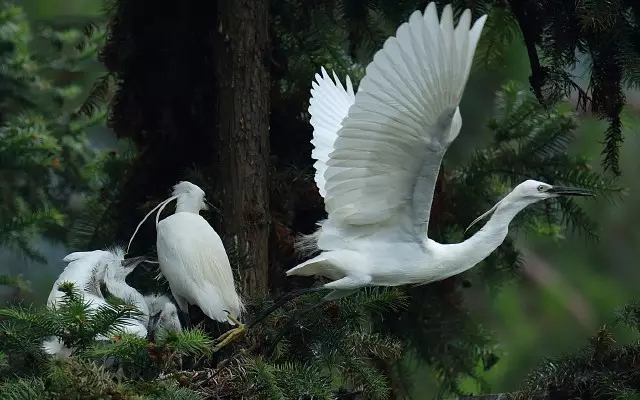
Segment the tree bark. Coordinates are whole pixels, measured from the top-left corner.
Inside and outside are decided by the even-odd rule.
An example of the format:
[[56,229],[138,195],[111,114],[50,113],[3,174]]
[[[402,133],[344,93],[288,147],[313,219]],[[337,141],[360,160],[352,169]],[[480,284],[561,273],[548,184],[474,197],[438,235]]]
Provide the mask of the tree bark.
[[215,190],[221,211],[221,217],[217,222],[220,234],[228,239],[242,256],[243,264],[240,275],[244,292],[251,296],[267,293],[268,282],[269,193],[268,189],[270,82],[267,63],[268,45],[268,5],[266,0],[218,0],[217,5],[217,15],[214,51],[216,70],[216,106],[217,134],[213,136],[215,150],[214,167],[215,175]]

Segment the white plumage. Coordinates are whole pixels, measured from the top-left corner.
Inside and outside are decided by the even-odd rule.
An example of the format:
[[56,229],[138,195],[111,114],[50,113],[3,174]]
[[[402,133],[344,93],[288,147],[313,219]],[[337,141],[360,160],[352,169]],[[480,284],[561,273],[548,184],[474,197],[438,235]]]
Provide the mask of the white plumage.
[[318,231],[301,239],[297,246],[303,250],[320,250],[321,254],[287,271],[287,275],[320,275],[333,279],[323,287],[334,290],[325,299],[341,298],[367,285],[395,286],[411,283],[426,283],[447,278],[470,268],[483,259],[504,240],[509,222],[526,204],[561,194],[582,194],[571,188],[572,193],[550,192],[551,185],[528,180],[503,200],[486,227],[471,239],[459,244],[443,245],[426,238],[435,183],[444,154],[461,129],[462,120],[458,106],[468,79],[475,51],[486,17],[482,16],[471,26],[471,12],[465,9],[455,27],[451,5],[445,6],[439,21],[435,3],[430,3],[423,14],[416,10],[397,30],[395,37],[390,37],[368,66],[355,96],[348,76],[346,91],[335,75],[332,82],[324,68],[313,84],[309,109],[314,130],[313,139],[317,187],[324,198],[328,218],[320,223]]
[[[129,247],[139,228],[150,215],[157,210],[156,219],[158,264],[162,275],[167,279],[172,294],[181,310],[188,315],[188,304],[195,304],[211,319],[221,322],[227,322],[238,327],[226,332],[217,339],[216,350],[226,345],[245,330],[245,326],[236,319],[244,311],[244,307],[235,287],[232,269],[221,238],[198,212],[207,209],[204,191],[192,182],[182,181],[174,186],[172,196],[158,205],[148,213],[138,225],[129,242]],[[160,221],[159,218],[164,208],[173,200],[177,202],[175,213]]]
[[140,311],[141,315],[123,320],[126,325],[121,330],[122,332],[132,334],[141,337],[146,337],[148,333],[147,328],[149,317],[149,309],[143,295],[137,290],[126,283],[126,277],[144,260],[143,256],[124,260],[124,251],[118,247],[116,260],[108,264],[105,271],[104,280],[105,285],[110,294],[122,300],[126,303],[134,306]]
[[[126,321],[130,324],[122,328],[122,332],[135,334],[144,337],[146,336],[146,320],[148,320],[148,310],[141,293],[126,284],[125,278],[143,260],[139,258],[125,261],[126,266],[123,265],[124,257],[124,251],[117,247],[112,249],[70,253],[62,259],[69,263],[55,282],[46,303],[48,307],[57,307],[65,295],[57,288],[62,282],[71,282],[83,297],[84,301],[89,302],[89,310],[96,310],[101,306],[108,305],[99,286],[103,281],[111,294],[138,307],[144,315],[139,319],[130,318]],[[56,338],[51,338],[43,343],[46,352],[50,354],[70,355],[72,350],[67,348]],[[108,340],[106,336],[99,335],[95,340]]]
[[[196,304],[210,319],[235,324],[227,316],[227,311],[234,315],[238,316],[243,312],[244,308],[240,298],[236,291],[232,270],[224,246],[220,237],[198,212],[207,208],[204,201],[204,192],[198,186],[186,181],[182,181],[174,186],[172,196],[160,204],[156,217],[158,263],[162,274],[167,279],[173,296],[183,312],[188,313],[188,304]],[[165,206],[172,200],[177,200],[175,213],[159,222],[159,216]],[[147,216],[156,210],[154,209]]]
[[[48,297],[47,304],[48,307],[56,307],[64,297],[64,293],[58,289],[58,285],[67,281],[73,283],[75,287],[83,296],[84,300],[90,304],[90,309],[98,309],[101,305],[106,304],[101,292],[99,282],[103,281],[107,262],[113,255],[111,252],[101,250],[86,252],[75,252],[68,255],[62,259],[68,264],[54,283],[51,291]],[[68,348],[59,340],[55,337],[51,337],[43,343],[44,350],[49,354],[57,354],[63,356],[71,356],[72,350]],[[107,339],[103,337],[98,339]]]
[[52,307],[57,305],[64,298],[64,293],[57,288],[60,284],[67,281],[73,283],[76,288],[92,306],[96,308],[104,302],[99,283],[103,281],[107,264],[115,257],[114,253],[104,250],[97,250],[86,252],[77,252],[71,253],[64,257],[63,261],[69,263],[55,281],[47,301],[47,306]]
[[176,306],[171,301],[168,297],[164,295],[153,294],[151,295],[143,296],[149,309],[149,315],[151,320],[148,329],[156,334],[156,335],[165,331],[180,332],[182,329],[178,315]]

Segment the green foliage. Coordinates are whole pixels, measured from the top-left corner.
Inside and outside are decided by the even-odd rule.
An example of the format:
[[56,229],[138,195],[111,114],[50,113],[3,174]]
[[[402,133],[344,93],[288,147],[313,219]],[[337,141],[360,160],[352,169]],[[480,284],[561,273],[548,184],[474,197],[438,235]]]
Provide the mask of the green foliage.
[[[96,45],[85,46],[81,52],[67,50],[82,40],[77,31],[71,30],[60,32],[48,28],[34,35],[22,10],[4,1],[0,5],[0,60],[2,80],[0,87],[0,203],[0,244],[17,250],[27,257],[37,261],[43,261],[42,257],[32,246],[32,238],[43,232],[48,239],[60,240],[64,238],[64,228],[70,217],[69,197],[72,192],[84,189],[87,178],[84,166],[96,153],[89,148],[86,136],[87,129],[103,122],[105,115],[96,115],[89,118],[77,118],[69,112],[67,104],[74,101],[80,94],[79,86],[62,78],[66,74],[82,74],[91,57],[95,57]],[[46,48],[35,56],[31,52],[35,42]]]
[[78,290],[69,282],[60,284],[59,289],[64,293],[64,297],[54,308],[26,309],[18,306],[7,308],[0,308],[0,336],[2,340],[0,344],[0,349],[18,364],[10,364],[14,373],[23,368],[27,370],[43,367],[47,361],[42,345],[44,341],[57,338],[67,347],[77,352],[82,352],[93,343],[97,335],[109,335],[115,333],[126,324],[125,318],[135,316],[136,312],[128,306],[113,306],[107,305],[96,308],[83,298]]
[[[460,381],[467,376],[483,384],[477,372],[479,364],[487,370],[498,360],[491,335],[470,316],[463,303],[460,281],[475,274],[494,288],[515,275],[519,255],[510,239],[500,249],[469,274],[438,283],[417,287],[367,290],[335,303],[326,304],[301,316],[300,311],[319,302],[319,294],[300,299],[248,331],[244,340],[218,353],[210,354],[208,339],[199,330],[164,336],[151,346],[142,339],[123,335],[112,343],[91,346],[82,354],[94,360],[118,359],[127,376],[150,383],[177,381],[208,396],[260,398],[334,398],[343,393],[359,393],[365,398],[401,398],[405,377],[397,370],[400,362],[411,357],[434,370],[441,387],[440,395],[460,392]],[[120,135],[132,138],[146,151],[144,164],[132,154],[105,156],[97,170],[108,171],[93,187],[105,189],[87,199],[85,212],[73,228],[72,239],[74,248],[103,246],[114,237],[129,235],[137,220],[116,210],[149,210],[184,171],[173,171],[173,165],[202,165],[202,157],[191,152],[196,146],[208,151],[207,140],[191,132],[210,132],[210,120],[202,116],[211,112],[212,73],[210,43],[202,43],[217,28],[194,13],[200,8],[184,6],[191,25],[183,29],[183,20],[145,29],[143,36],[137,26],[144,3],[119,2],[102,56],[110,71],[118,77],[118,90],[111,109],[113,126]],[[310,130],[307,111],[310,81],[321,66],[335,70],[342,79],[348,72],[356,85],[373,53],[417,5],[415,1],[323,1],[285,0],[270,2],[272,49],[269,59],[273,83],[270,140],[274,157],[272,199],[274,265],[283,269],[297,261],[288,251],[292,232],[310,230],[324,209],[309,176]],[[496,113],[489,125],[496,137],[487,149],[477,153],[470,162],[456,169],[445,167],[434,203],[430,237],[447,243],[462,239],[467,223],[493,205],[496,199],[521,180],[529,178],[593,188],[602,197],[620,192],[611,181],[590,170],[587,161],[566,152],[576,125],[573,115],[556,107],[543,108],[537,98],[510,84],[497,95]],[[595,227],[575,201],[564,200],[536,205],[522,214],[512,226],[561,239],[564,219],[588,237],[595,237]],[[479,66],[499,66],[508,44],[518,37],[522,21],[509,7],[491,7],[493,0],[478,3],[474,16],[490,11],[492,18],[478,48]],[[113,76],[107,75],[97,82],[90,98],[80,110],[80,115],[91,115],[112,92]],[[250,314],[257,314],[270,303],[251,298]],[[241,264],[241,251],[232,249],[233,265]],[[215,175],[210,173],[200,184],[206,191]],[[190,365],[184,371],[176,372],[180,363]],[[161,6],[148,12],[166,13]],[[454,2],[457,12],[465,2]],[[188,112],[176,105],[189,104]],[[163,177],[149,172],[158,168]],[[285,290],[287,283],[273,286]]]
[[[496,134],[487,148],[480,150],[466,163],[457,168],[445,168],[441,178],[441,184],[445,191],[436,191],[430,225],[430,237],[446,244],[464,240],[464,232],[470,222],[490,208],[513,187],[527,179],[536,179],[552,184],[560,184],[584,187],[594,190],[598,196],[615,200],[622,192],[613,181],[602,176],[588,167],[588,160],[570,154],[567,149],[572,140],[576,123],[572,113],[558,108],[547,110],[525,89],[511,82],[497,92],[494,116],[489,122],[489,128]],[[519,264],[519,254],[511,239],[507,239],[498,249],[473,270],[445,281],[406,289],[410,299],[407,309],[394,315],[387,315],[380,329],[391,334],[411,350],[411,356],[435,371],[440,381],[441,395],[449,393],[460,394],[459,383],[462,377],[473,378],[482,388],[487,386],[477,373],[479,364],[488,370],[498,359],[490,333],[470,317],[463,304],[461,287],[471,278],[495,291],[515,277]],[[562,239],[561,231],[566,225],[592,239],[598,236],[594,223],[575,201],[568,199],[541,202],[524,210],[510,226],[517,232],[522,229],[535,234],[550,232],[558,240]]]
[[[578,3],[561,0],[515,0],[503,1],[487,0],[470,2],[465,0],[436,1],[439,10],[446,4],[451,3],[457,16],[464,8],[470,8],[475,19],[485,13],[489,15],[477,50],[474,68],[481,67],[492,69],[503,66],[505,51],[514,42],[521,42],[526,46],[531,67],[530,85],[540,103],[551,107],[566,97],[576,94],[580,108],[590,111],[610,124],[604,134],[603,165],[615,174],[619,174],[618,157],[619,147],[623,140],[621,113],[626,102],[625,93],[626,88],[637,88],[640,81],[640,36],[637,32],[640,8],[634,0],[603,2],[599,0],[586,0]],[[367,64],[386,39],[417,8],[423,10],[428,2],[398,1],[327,0],[319,2],[309,12],[309,3],[303,0],[280,2],[295,5],[307,14],[316,10],[331,10],[335,20],[348,33],[341,43],[348,42],[349,55],[363,65]],[[587,61],[589,82],[586,88],[579,85],[569,71],[582,60]]]
[[[403,309],[407,300],[397,289],[370,289],[335,304],[324,305],[317,313],[299,316],[299,309],[318,302],[319,296],[311,296],[288,311],[280,311],[248,333],[247,344],[235,344],[245,350],[228,355],[216,372],[218,379],[227,378],[226,385],[215,384],[209,379],[202,380],[201,376],[215,360],[212,342],[204,332],[194,329],[162,335],[150,344],[145,338],[118,333],[125,317],[132,317],[127,306],[108,306],[92,309],[70,283],[64,283],[59,286],[65,297],[54,309],[26,309],[18,307],[0,309],[0,354],[7,354],[5,368],[0,369],[0,385],[15,398],[67,399],[96,398],[102,396],[121,396],[125,398],[154,398],[197,399],[210,392],[226,396],[236,393],[256,398],[335,398],[336,392],[361,392],[365,398],[386,399],[390,397],[389,384],[384,374],[384,365],[390,365],[401,356],[401,346],[398,341],[372,331],[372,322],[385,312]],[[43,353],[42,342],[54,336],[75,350],[70,357],[52,357]],[[110,336],[110,340],[94,340],[99,335]],[[181,370],[184,363],[191,364],[192,368]],[[188,386],[178,390],[177,385]]]
[[91,179],[88,183],[90,189],[84,199],[82,209],[74,221],[69,231],[68,240],[69,246],[74,249],[99,248],[110,246],[115,235],[118,219],[116,205],[120,197],[123,185],[134,165],[136,153],[130,143],[125,143],[126,147],[117,152],[107,152],[95,158],[87,166]]
[[[246,334],[245,343],[238,342],[232,345],[236,351],[230,353],[212,370],[207,369],[184,372],[192,387],[209,395],[234,398],[239,397],[274,399],[292,399],[302,398],[333,399],[340,393],[359,393],[366,399],[388,399],[393,394],[385,371],[402,355],[402,347],[399,341],[375,331],[372,326],[385,313],[400,310],[406,306],[407,298],[397,289],[373,287],[334,303],[320,303],[321,294],[311,294],[303,298],[297,298],[284,309],[278,310],[257,325],[253,325]],[[270,301],[261,302],[253,301],[251,312],[257,314],[271,305]]]
[[525,383],[522,391],[517,394],[516,398],[523,399],[558,399],[562,398],[601,399],[636,399],[640,394],[640,385],[637,378],[637,360],[640,355],[640,344],[638,318],[640,314],[640,308],[636,302],[622,308],[613,322],[613,327],[620,327],[625,326],[634,330],[635,338],[631,344],[621,345],[617,344],[611,329],[604,326],[591,338],[587,346],[577,351],[555,359],[546,360],[530,374]]
[[502,7],[489,7],[489,9],[482,9],[488,16],[483,29],[483,32],[477,46],[472,68],[476,69],[483,68],[494,70],[504,67],[506,52],[509,46],[515,41],[521,38],[520,28],[517,20],[510,10]]
[[[165,380],[160,380],[152,384],[153,379],[160,379],[160,374],[176,371],[181,357],[202,357],[211,353],[211,341],[203,332],[190,330],[180,333],[172,333],[159,339],[156,343],[149,343],[146,339],[119,332],[126,323],[125,319],[137,315],[130,306],[124,305],[93,307],[84,299],[73,285],[67,282],[58,286],[65,296],[55,308],[27,309],[20,307],[0,308],[0,387],[3,398],[30,399],[77,399],[113,397],[127,399],[201,399],[196,393]],[[43,341],[56,337],[74,351],[71,357],[53,357],[45,354],[42,347]],[[108,336],[111,340],[95,340],[100,335]]]
[[[588,0],[575,3],[558,0],[511,0],[508,7],[518,21],[529,56],[532,71],[530,79],[533,91],[543,104],[552,104],[572,94],[577,94],[579,104],[610,124],[604,134],[603,165],[617,175],[619,171],[618,159],[619,147],[623,140],[621,113],[626,101],[625,90],[630,87],[637,87],[640,80],[640,37],[637,32],[640,9],[636,1],[628,0],[609,2]],[[588,88],[581,88],[567,70],[575,66],[581,58],[587,59],[589,78]]]
[[[451,174],[451,184],[459,205],[458,210],[467,215],[461,215],[463,221],[469,221],[495,204],[496,197],[504,194],[507,189],[527,179],[536,179],[552,184],[560,184],[587,188],[593,190],[598,197],[607,200],[617,200],[623,192],[614,180],[593,171],[584,157],[571,155],[568,151],[577,123],[572,113],[558,108],[547,111],[531,95],[514,83],[508,83],[497,96],[495,115],[489,122],[489,128],[495,132],[494,141],[489,148],[478,151],[473,159],[459,171]],[[597,234],[595,224],[572,198],[562,198],[552,202],[541,202],[524,210],[517,219],[526,222],[525,226],[532,229],[540,220],[553,225],[565,224],[589,238],[595,238]],[[461,206],[462,204],[477,204],[482,207],[476,210]],[[478,198],[487,199],[481,202]]]
[[24,280],[22,277],[18,276],[18,277],[6,275],[0,275],[0,285],[4,285],[16,287],[20,293],[24,294],[26,292],[30,291],[30,287],[29,282]]

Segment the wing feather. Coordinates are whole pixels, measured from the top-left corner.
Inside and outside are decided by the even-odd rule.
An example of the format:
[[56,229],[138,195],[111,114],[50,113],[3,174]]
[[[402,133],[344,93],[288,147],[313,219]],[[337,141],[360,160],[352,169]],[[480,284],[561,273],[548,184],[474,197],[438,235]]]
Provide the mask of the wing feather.
[[[406,227],[421,235],[426,233],[435,183],[443,156],[461,128],[461,120],[458,107],[468,78],[475,49],[487,16],[482,16],[471,26],[471,12],[465,9],[455,27],[451,5],[445,6],[439,21],[435,4],[430,2],[423,15],[419,10],[412,13],[408,21],[398,28],[395,36],[387,39],[370,64],[350,107],[338,109],[338,101],[320,107],[321,100],[330,99],[329,94],[312,100],[312,116],[316,116],[314,127],[315,155],[322,153],[323,158],[316,163],[316,180],[321,188],[329,218],[351,225],[381,224],[392,219],[401,224],[413,221]],[[337,86],[324,79],[313,89],[326,89],[327,94]],[[330,142],[332,147],[330,153],[324,158]],[[337,113],[331,117],[319,111]],[[317,143],[327,145],[319,151]]]
[[324,197],[326,192],[324,174],[327,168],[326,163],[329,159],[329,155],[333,150],[333,145],[342,122],[354,100],[354,93],[352,83],[349,77],[346,78],[346,90],[335,73],[333,71],[333,81],[329,76],[324,68],[321,69],[322,75],[316,74],[316,81],[312,82],[310,105],[308,110],[311,116],[311,123],[314,129],[312,143],[315,146],[311,156],[316,160],[314,167],[316,171],[315,178],[320,194]]

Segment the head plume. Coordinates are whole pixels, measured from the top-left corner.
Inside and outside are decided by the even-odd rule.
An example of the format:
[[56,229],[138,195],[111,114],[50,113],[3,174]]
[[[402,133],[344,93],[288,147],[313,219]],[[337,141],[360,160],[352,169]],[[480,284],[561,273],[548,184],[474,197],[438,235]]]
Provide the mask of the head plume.
[[184,194],[193,193],[199,193],[204,196],[204,191],[198,186],[188,181],[180,181],[179,183],[173,186],[172,196],[179,196]]

